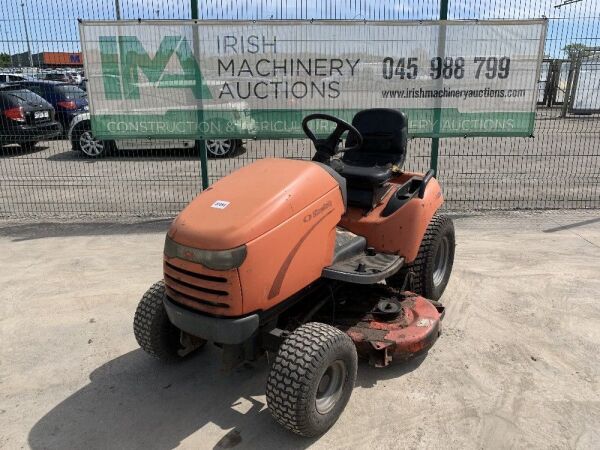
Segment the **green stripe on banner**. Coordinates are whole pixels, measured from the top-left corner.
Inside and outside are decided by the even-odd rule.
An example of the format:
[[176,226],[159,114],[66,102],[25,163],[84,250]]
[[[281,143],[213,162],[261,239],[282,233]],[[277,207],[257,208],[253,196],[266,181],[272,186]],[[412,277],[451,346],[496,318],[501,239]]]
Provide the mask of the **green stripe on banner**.
[[[328,113],[349,122],[359,109],[333,110],[286,110],[282,109],[260,110],[226,110],[213,111],[204,109],[202,121],[198,121],[197,110],[176,110],[168,111],[164,114],[128,114],[96,115],[92,116],[92,126],[94,134],[101,139],[130,139],[151,137],[157,139],[200,139],[223,138],[261,139],[305,138],[301,126],[302,120],[306,115],[314,113]],[[452,108],[441,110],[439,133],[434,133],[434,109],[409,109],[403,110],[409,118],[409,134],[413,137],[429,138],[435,137],[490,136],[531,136],[533,131],[535,112],[496,112],[464,113]],[[310,127],[323,136],[333,129],[330,123],[315,121]]]

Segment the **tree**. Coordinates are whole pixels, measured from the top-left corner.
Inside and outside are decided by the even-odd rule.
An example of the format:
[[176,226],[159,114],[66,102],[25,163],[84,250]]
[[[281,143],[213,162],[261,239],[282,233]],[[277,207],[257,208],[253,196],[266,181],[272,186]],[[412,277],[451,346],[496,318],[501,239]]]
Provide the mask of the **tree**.
[[578,43],[571,43],[567,45],[562,49],[567,56],[568,60],[574,60],[580,55],[584,55],[586,51],[590,48],[584,44]]
[[5,53],[0,53],[0,66],[7,66],[11,65],[11,58],[9,54]]

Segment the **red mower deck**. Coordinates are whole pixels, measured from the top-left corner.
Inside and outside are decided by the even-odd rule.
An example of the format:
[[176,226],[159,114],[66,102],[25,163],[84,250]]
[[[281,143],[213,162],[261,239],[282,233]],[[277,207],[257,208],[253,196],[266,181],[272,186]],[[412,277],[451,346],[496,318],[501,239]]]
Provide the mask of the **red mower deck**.
[[[383,367],[388,365],[394,360],[406,360],[428,351],[433,345],[441,333],[441,320],[443,316],[443,306],[435,307],[433,303],[422,297],[410,292],[401,292],[399,300],[381,300],[383,312],[369,312],[355,325],[345,330],[354,342],[360,357],[368,358],[370,363],[376,367]],[[393,311],[385,312],[386,307]]]

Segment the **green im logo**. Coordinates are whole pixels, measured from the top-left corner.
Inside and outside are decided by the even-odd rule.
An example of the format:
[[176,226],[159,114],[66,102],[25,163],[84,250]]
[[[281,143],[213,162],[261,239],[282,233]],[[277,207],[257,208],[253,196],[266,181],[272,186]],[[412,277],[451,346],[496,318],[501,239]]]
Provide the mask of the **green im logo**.
[[[141,71],[152,87],[161,88],[180,88],[191,89],[196,99],[211,99],[212,95],[203,81],[198,63],[194,57],[189,41],[182,36],[164,36],[154,57],[150,56],[137,37],[133,36],[100,36],[99,41],[103,82],[106,100],[124,100],[140,98],[140,84],[139,75]],[[178,60],[182,69],[181,74],[165,73],[167,65],[174,55]]]

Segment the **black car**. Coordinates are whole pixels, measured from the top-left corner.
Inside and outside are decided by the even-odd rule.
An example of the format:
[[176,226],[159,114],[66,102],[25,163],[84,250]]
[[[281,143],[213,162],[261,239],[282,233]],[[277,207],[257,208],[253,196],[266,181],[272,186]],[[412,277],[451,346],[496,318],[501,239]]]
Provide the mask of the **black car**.
[[50,139],[60,134],[60,125],[55,120],[55,113],[53,107],[45,100],[36,94],[18,85],[0,85],[0,145],[19,144],[26,149],[34,147],[38,141]]
[[75,85],[61,82],[36,80],[38,81],[27,81],[19,82],[20,85],[34,92],[49,102],[54,107],[56,114],[56,118],[61,125],[64,133],[69,129],[72,119],[79,114],[88,110],[88,106],[87,93]]

